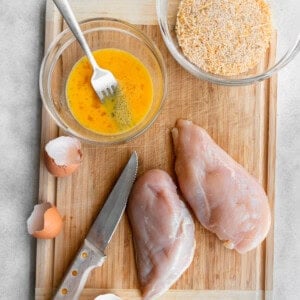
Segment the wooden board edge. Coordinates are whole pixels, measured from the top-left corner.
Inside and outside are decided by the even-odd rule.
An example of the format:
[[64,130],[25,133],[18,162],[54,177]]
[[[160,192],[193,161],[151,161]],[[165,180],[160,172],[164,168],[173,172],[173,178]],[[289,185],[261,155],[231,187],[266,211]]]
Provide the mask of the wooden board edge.
[[[268,133],[267,164],[267,195],[268,195],[271,212],[271,214],[273,217],[269,233],[266,239],[265,266],[265,300],[273,300],[273,291],[274,269],[274,245],[275,201],[275,194],[276,160],[276,141],[277,127],[276,123],[277,117],[277,86],[278,78],[276,74],[268,80],[269,87],[268,90],[269,94],[268,113],[269,118],[267,135]],[[270,56],[268,68],[273,65],[276,58],[276,47],[273,47],[270,52]],[[277,45],[277,32],[275,32],[272,38],[274,40],[272,44]]]
[[[84,20],[93,18],[104,17],[119,19],[138,25],[157,25],[156,4],[156,0],[146,1],[140,2],[140,0],[131,0],[132,5],[128,6],[125,2],[117,0],[102,0],[101,2],[98,0],[89,0],[89,5],[87,6],[85,2],[76,0],[71,0],[70,4],[76,14],[76,18],[79,20]],[[136,7],[136,9],[132,9],[132,7]]]
[[[168,290],[164,295],[159,298],[162,300],[187,300],[185,299],[194,300],[256,300],[260,300],[264,299],[265,291],[259,290]],[[135,289],[101,289],[85,288],[82,292],[80,300],[91,300],[99,295],[107,293],[112,293],[117,295],[121,297],[125,300],[140,300],[141,298],[139,290]],[[48,290],[44,289],[36,289],[37,296],[36,300],[42,300],[46,299],[50,296]]]
[[[49,174],[43,162],[44,154],[44,146],[49,140],[58,136],[58,127],[49,115],[44,106],[42,107],[41,130],[40,162],[39,177],[39,191],[38,202],[41,203],[48,202],[55,205],[56,199],[56,179]],[[52,240],[37,240],[36,255],[36,274],[37,274],[35,283],[36,289],[40,286],[46,287],[50,290],[52,290],[53,282],[53,270],[54,252],[53,254],[55,240],[51,239]],[[52,41],[57,34],[60,33],[62,27],[62,19],[54,7],[52,0],[47,0],[45,14],[45,22],[46,20],[45,33],[44,48],[46,52]],[[61,21],[58,21],[60,17]]]
[[[277,127],[276,123],[277,105],[277,75],[270,79],[270,85],[269,92],[270,90],[269,117],[268,144],[268,162],[267,167],[268,173],[267,188],[267,192],[269,199],[270,206],[272,215],[275,216],[274,212],[275,208],[275,184],[276,172],[275,174],[276,166],[276,137]],[[265,273],[265,290],[268,291],[265,298],[267,300],[273,299],[272,290],[273,292],[274,260],[274,221],[275,223],[274,216],[271,225],[270,231],[266,239],[266,250]]]

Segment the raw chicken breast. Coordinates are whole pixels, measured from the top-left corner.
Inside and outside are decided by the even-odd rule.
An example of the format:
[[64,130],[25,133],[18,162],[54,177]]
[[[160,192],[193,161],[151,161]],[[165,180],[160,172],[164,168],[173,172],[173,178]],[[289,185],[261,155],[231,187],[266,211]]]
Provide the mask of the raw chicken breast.
[[192,261],[194,254],[195,245],[194,232],[194,223],[192,218],[184,203],[180,199],[176,191],[176,187],[171,178],[167,173],[161,170],[155,169],[146,172],[138,179],[133,188],[130,198],[128,208],[128,214],[132,229],[138,275],[142,290],[143,299],[153,299],[164,293],[181,275],[188,267]]
[[205,130],[189,121],[183,120],[178,120],[175,127],[172,132],[176,157],[175,169],[183,195],[192,208],[196,216],[203,226],[217,235],[227,248],[234,249],[241,253],[244,253],[258,246],[265,238],[269,230],[271,221],[270,210],[267,197],[263,189],[256,179],[252,176],[240,165],[236,162],[212,140]]

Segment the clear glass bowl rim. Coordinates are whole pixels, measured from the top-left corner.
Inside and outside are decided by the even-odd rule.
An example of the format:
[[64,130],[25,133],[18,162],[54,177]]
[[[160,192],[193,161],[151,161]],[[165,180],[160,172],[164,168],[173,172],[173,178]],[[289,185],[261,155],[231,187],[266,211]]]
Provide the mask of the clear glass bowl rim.
[[[167,70],[162,54],[154,42],[144,33],[134,25],[126,21],[114,18],[106,17],[97,17],[85,19],[79,22],[79,25],[83,25],[87,23],[98,21],[105,21],[122,24],[129,28],[145,43],[152,53],[160,66],[163,82],[162,81],[163,93],[161,98],[159,107],[156,112],[154,117],[142,128],[133,134],[123,139],[122,136],[126,136],[131,131],[115,135],[119,137],[116,141],[109,141],[102,142],[88,139],[78,134],[69,127],[68,127],[56,116],[52,112],[47,102],[47,98],[49,98],[48,92],[45,87],[51,88],[47,85],[44,85],[45,68],[48,58],[54,50],[54,49],[62,38],[66,35],[72,33],[68,27],[61,32],[53,39],[45,53],[41,64],[39,76],[39,88],[42,101],[44,106],[51,117],[59,127],[63,129],[67,133],[72,135],[87,143],[97,145],[108,145],[122,144],[138,137],[151,127],[160,113],[166,98],[167,92]],[[46,80],[49,81],[50,75],[49,73]],[[53,63],[52,61],[50,69],[53,69]],[[49,102],[51,102],[51,95],[50,97]],[[88,31],[93,29],[87,29]]]
[[168,27],[167,18],[164,18],[164,14],[161,8],[166,0],[156,0],[156,11],[159,25],[163,39],[167,47],[172,55],[179,64],[190,73],[198,78],[217,84],[231,86],[240,86],[252,84],[256,82],[262,81],[271,77],[295,58],[300,51],[300,32],[295,42],[286,52],[280,59],[277,63],[263,73],[245,78],[235,79],[228,78],[216,76],[212,74],[203,71],[187,60],[176,48],[172,41],[171,35]]

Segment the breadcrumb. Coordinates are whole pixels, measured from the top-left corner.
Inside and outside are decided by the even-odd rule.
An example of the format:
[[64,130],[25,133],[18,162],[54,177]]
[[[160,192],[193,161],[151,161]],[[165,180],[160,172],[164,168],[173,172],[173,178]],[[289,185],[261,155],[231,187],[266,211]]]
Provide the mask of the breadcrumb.
[[263,57],[270,44],[272,30],[271,13],[269,5],[263,0],[182,0],[178,9],[176,25],[176,31],[178,42],[185,56],[194,64],[205,71],[220,75],[231,76],[241,74],[255,67]]

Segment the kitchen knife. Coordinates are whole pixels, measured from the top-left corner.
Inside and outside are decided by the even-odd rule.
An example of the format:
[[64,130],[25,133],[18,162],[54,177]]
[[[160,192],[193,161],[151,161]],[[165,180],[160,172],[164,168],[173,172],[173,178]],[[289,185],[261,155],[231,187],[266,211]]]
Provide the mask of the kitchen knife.
[[124,212],[130,192],[136,176],[138,164],[138,158],[136,152],[133,152],[128,162],[112,190],[99,214],[94,222],[87,235],[82,246],[78,252],[73,262],[69,268],[53,299],[54,300],[75,300],[79,299],[80,294],[85,284],[91,270],[102,265],[106,258],[104,251],[108,244]]

